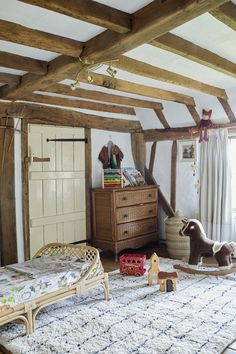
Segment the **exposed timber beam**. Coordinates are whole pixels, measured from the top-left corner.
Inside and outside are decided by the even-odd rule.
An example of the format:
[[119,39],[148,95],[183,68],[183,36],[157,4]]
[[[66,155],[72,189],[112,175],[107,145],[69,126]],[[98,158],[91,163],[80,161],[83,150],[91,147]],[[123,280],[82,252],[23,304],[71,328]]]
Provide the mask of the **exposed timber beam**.
[[155,80],[162,81],[172,84],[195,90],[204,93],[225,99],[227,99],[227,95],[224,89],[218,88],[193,79],[187,77],[155,66],[124,56],[120,56],[118,61],[114,61],[111,66],[113,66],[134,74],[150,78]]
[[[110,60],[117,57],[134,48],[145,43],[149,42],[155,38],[196,17],[226,2],[228,0],[204,0],[206,1],[190,0],[186,1],[180,0],[170,0],[163,2],[155,1],[135,13],[131,16],[132,24],[132,31],[125,34],[116,33],[112,31],[108,30],[85,43],[83,48],[83,52],[76,55],[80,55],[83,60],[99,62],[106,60]],[[12,92],[17,98],[21,98],[26,94],[30,93],[28,84],[28,80],[23,80],[17,89],[9,90],[0,91],[0,98],[12,97]],[[49,82],[48,86],[60,81],[56,78],[51,76],[49,72],[41,82],[43,87],[49,75]],[[83,68],[83,63],[76,62],[70,67],[71,73],[75,75],[78,70]],[[41,89],[40,80],[36,77],[31,79],[31,86],[35,87],[32,91]],[[61,65],[56,68],[61,69],[62,73],[68,70],[67,63],[67,58],[63,57],[61,60]],[[57,44],[60,45],[62,41],[58,41]],[[50,45],[50,51],[54,47]],[[10,38],[13,40],[14,34]],[[17,36],[19,39],[23,36]]]
[[11,264],[17,262],[17,246],[16,215],[15,192],[15,168],[14,147],[14,143],[11,143],[14,138],[14,120],[9,118],[0,120],[0,127],[5,129],[0,129],[0,196],[1,194],[0,203],[0,217],[1,221],[0,226],[0,242],[1,246],[0,248],[1,266]]
[[226,3],[210,11],[210,14],[229,27],[236,31],[236,5],[231,2]]
[[171,140],[177,140],[193,138],[193,137],[197,136],[198,132],[196,131],[195,135],[191,133],[191,129],[197,128],[195,127],[191,127],[185,128],[187,127],[183,128],[179,128],[159,129],[152,129],[144,130],[144,138],[146,142],[156,141]]
[[163,111],[156,109],[154,109],[156,115],[161,123],[165,129],[170,128],[170,127],[163,113]]
[[133,158],[135,166],[136,169],[140,171],[143,176],[145,175],[146,157],[146,145],[144,139],[143,133],[142,132],[136,133],[136,132],[131,134],[131,146]]
[[[168,140],[172,140],[191,139],[196,138],[199,134],[199,132],[196,126],[190,126],[188,127],[179,128],[159,129],[152,129],[144,130],[144,138],[146,142],[159,141]],[[230,122],[232,123],[218,124],[214,124],[212,128],[210,129],[217,129],[221,128],[234,129],[236,126],[236,122]]]
[[222,106],[230,122],[235,122],[236,120],[236,119],[235,115],[230,106],[228,102],[228,101],[225,100],[219,97],[218,98],[218,99]]
[[106,31],[87,42],[81,57],[97,61],[114,58],[144,43],[146,43],[159,36],[179,26],[224,3],[229,0],[207,0],[203,1],[191,0],[187,1],[179,0],[162,1],[155,1],[135,12],[132,16],[132,31],[125,34],[118,34],[110,31]]
[[[20,76],[14,75],[15,74],[4,73],[0,73],[0,83],[6,84],[7,85],[2,87],[2,88],[4,87],[8,87],[9,88],[14,87],[19,84],[20,80]],[[1,91],[1,88],[0,89]]]
[[190,105],[186,105],[187,108],[192,117],[196,124],[197,125],[200,121],[201,119],[195,107]]
[[157,47],[171,52],[198,63],[211,68],[215,70],[236,78],[236,65],[230,61],[210,51],[192,43],[182,38],[171,33],[167,33],[162,36],[155,39],[148,44],[150,44]]
[[[143,85],[138,84],[123,80],[109,77],[111,76],[99,74],[92,73],[93,80],[92,84],[95,85],[128,93],[141,95],[157,99],[162,99],[175,102],[184,104],[195,105],[194,99],[191,97],[183,94],[165,90]],[[87,77],[87,73],[81,73],[79,77],[79,81],[86,83],[88,83]]]
[[[158,202],[159,206],[163,208],[164,211],[168,217],[173,217],[175,214],[172,208],[167,200],[164,195],[160,187],[158,189]],[[147,183],[151,185],[158,185],[155,179],[146,166],[145,169],[145,178]]]
[[75,58],[65,56],[61,56],[53,60],[48,63],[48,70],[46,75],[40,75],[40,76],[33,74],[29,73],[22,76],[20,85],[17,86],[11,89],[7,87],[0,87],[0,98],[14,99],[18,99],[26,97],[34,91],[38,90],[39,88],[43,89],[53,84],[62,80],[70,74],[71,74],[71,70],[75,69]]
[[0,52],[0,66],[18,70],[21,70],[39,75],[43,75],[47,73],[47,63],[46,61],[38,60],[31,58],[18,55],[1,51]]
[[176,209],[176,183],[177,165],[177,142],[175,139],[172,144],[171,157],[171,182],[170,191],[171,189],[170,196],[170,204],[173,210],[175,211]]
[[51,120],[53,124],[64,125],[68,125],[69,121],[71,126],[78,127],[90,128],[106,130],[111,131],[126,132],[130,133],[137,132],[141,132],[142,128],[139,121],[133,121],[124,119],[120,119],[108,118],[96,115],[92,115],[78,112],[72,110],[52,107],[45,106],[33,104],[17,102],[12,103],[0,102],[0,114],[5,116],[6,114],[11,117],[19,117],[23,119],[30,119],[36,121],[34,123],[45,124],[45,117],[47,117],[47,125]]
[[70,99],[62,97],[55,97],[46,95],[38,94],[33,94],[28,96],[25,100],[31,102],[40,103],[59,106],[71,107],[81,109],[86,109],[90,110],[108,112],[120,114],[135,115],[135,113],[134,109],[130,107],[118,106],[89,101],[76,99]]
[[112,31],[122,33],[126,33],[131,30],[131,15],[116,9],[94,1],[88,0],[49,0],[19,0],[22,2],[40,7],[72,17],[81,20],[100,26],[104,27]]
[[75,57],[79,57],[83,47],[82,43],[69,38],[67,38],[33,29],[14,23],[3,20],[0,20],[0,39],[3,40],[25,45],[54,52],[59,53],[66,55]]
[[157,142],[155,142],[157,141],[153,142],[151,149],[150,157],[149,166],[149,171],[151,175],[153,175],[153,171],[154,165],[156,154],[156,148]]
[[130,106],[134,107],[147,108],[162,110],[163,108],[162,103],[140,99],[110,94],[105,93],[97,91],[83,89],[79,88],[75,90],[71,90],[70,86],[62,84],[56,84],[47,88],[41,91],[53,93],[62,94],[64,95],[99,101]]

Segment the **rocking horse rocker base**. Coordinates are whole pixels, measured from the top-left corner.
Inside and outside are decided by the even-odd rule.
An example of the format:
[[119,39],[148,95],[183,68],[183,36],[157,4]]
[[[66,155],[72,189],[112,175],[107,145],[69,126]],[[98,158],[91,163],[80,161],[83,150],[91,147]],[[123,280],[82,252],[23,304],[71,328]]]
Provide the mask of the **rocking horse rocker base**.
[[232,267],[227,269],[223,269],[214,267],[206,266],[201,266],[198,268],[194,268],[180,264],[176,264],[175,266],[174,264],[174,268],[182,271],[189,274],[199,274],[217,276],[223,276],[231,274],[236,272],[236,265],[235,265]]
[[[182,220],[183,226],[179,233],[181,237],[182,236],[190,236],[190,255],[188,265],[177,264],[173,267],[175,268],[191,274],[199,274],[212,275],[217,276],[230,274],[236,272],[236,264],[233,264],[232,259],[233,256],[236,257],[236,243],[232,242],[231,243],[223,242],[224,243],[215,242],[207,238],[204,230],[201,223],[197,220],[193,219],[186,219]],[[206,266],[201,264],[202,256],[214,256],[218,264],[218,267],[212,267]]]

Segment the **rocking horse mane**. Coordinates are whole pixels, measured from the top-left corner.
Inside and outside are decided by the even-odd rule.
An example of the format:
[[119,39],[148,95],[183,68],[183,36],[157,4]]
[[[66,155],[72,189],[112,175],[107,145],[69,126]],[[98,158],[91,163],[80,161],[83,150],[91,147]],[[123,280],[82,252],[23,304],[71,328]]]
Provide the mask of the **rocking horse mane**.
[[206,234],[201,222],[199,220],[195,219],[189,219],[189,222],[193,222],[193,223],[197,224],[201,232],[201,234],[205,236],[206,238]]
[[187,229],[190,223],[191,222],[192,222],[197,225],[199,229],[202,236],[206,238],[207,237],[201,222],[199,220],[195,219],[186,219],[187,221],[186,225],[184,229],[185,230]]

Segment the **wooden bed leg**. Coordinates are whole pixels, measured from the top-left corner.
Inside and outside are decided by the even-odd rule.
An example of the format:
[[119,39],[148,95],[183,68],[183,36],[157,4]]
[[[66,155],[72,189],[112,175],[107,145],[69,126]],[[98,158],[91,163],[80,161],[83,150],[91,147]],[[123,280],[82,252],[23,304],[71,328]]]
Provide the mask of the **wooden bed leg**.
[[29,310],[27,313],[27,317],[29,325],[29,333],[26,334],[32,334],[34,332],[34,328],[32,314],[32,310]]
[[103,283],[104,290],[105,300],[110,300],[109,289],[109,282],[108,275],[106,272],[104,275],[104,285]]
[[33,315],[33,308],[34,310],[36,306],[34,302],[33,301],[28,303],[25,306],[26,313],[27,317],[28,327],[29,325],[28,333],[26,334],[32,334],[34,332],[35,324],[34,326],[35,320],[35,319]]
[[27,335],[30,334],[30,327],[29,322],[27,318],[24,316],[22,315],[20,316],[16,319],[15,320],[16,323],[21,323],[22,325],[22,321],[25,327],[25,330]]

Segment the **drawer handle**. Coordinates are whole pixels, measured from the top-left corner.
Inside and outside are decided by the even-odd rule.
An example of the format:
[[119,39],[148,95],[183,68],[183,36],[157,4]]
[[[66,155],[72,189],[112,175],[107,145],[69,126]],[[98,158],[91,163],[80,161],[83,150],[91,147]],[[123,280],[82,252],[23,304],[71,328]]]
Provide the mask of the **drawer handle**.
[[124,234],[128,234],[128,231],[126,230],[122,233]]
[[123,217],[126,218],[129,216],[126,214],[124,214]]
[[123,197],[122,200],[125,201],[127,200],[127,197]]
[[148,197],[152,197],[152,194],[149,194]]
[[150,210],[149,211],[150,214],[154,212],[153,211],[152,209]]

